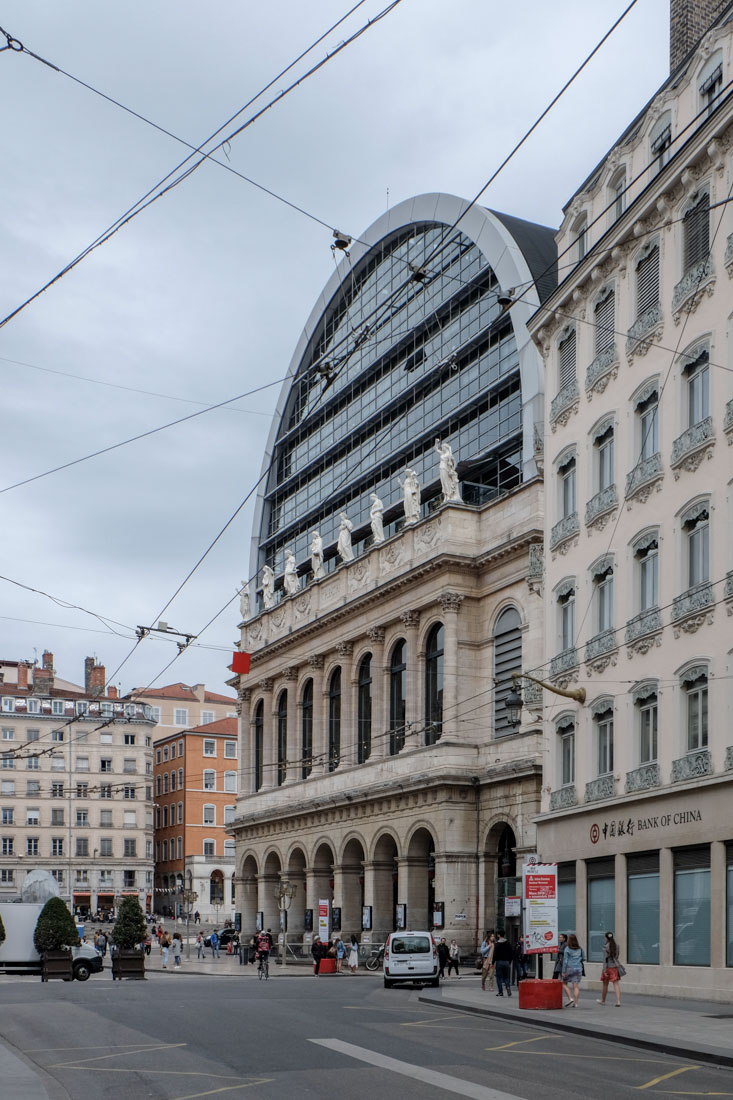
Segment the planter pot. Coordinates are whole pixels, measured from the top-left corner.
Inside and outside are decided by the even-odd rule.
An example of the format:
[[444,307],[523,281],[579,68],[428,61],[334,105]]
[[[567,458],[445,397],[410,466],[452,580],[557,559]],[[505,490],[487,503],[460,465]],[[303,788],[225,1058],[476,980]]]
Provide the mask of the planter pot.
[[124,978],[143,980],[145,976],[145,955],[140,949],[121,949],[113,951],[112,958],[112,978],[120,980]]
[[47,951],[42,954],[42,982],[55,979],[71,981],[73,977],[72,964],[72,949],[61,949],[54,951]]

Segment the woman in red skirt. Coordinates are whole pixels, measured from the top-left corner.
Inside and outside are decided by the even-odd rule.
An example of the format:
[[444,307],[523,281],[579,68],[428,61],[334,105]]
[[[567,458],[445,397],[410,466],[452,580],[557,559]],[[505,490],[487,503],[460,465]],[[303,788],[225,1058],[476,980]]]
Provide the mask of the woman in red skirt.
[[605,933],[604,954],[604,967],[601,975],[602,987],[602,994],[598,1002],[605,1005],[609,984],[612,984],[616,999],[615,1006],[619,1007],[621,1003],[620,996],[620,975],[621,965],[619,959],[618,947],[614,938],[613,932],[609,931]]

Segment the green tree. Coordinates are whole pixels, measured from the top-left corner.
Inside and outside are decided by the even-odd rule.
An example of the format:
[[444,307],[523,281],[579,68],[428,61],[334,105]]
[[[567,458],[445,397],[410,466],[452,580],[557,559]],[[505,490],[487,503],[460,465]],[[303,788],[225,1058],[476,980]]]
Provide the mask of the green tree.
[[58,950],[78,945],[79,939],[75,922],[65,903],[59,897],[53,897],[46,902],[39,916],[34,934],[34,942],[36,949],[39,953]]
[[124,898],[119,907],[117,918],[111,937],[113,943],[120,949],[127,950],[137,947],[146,937],[147,929],[144,913],[136,897],[130,896]]

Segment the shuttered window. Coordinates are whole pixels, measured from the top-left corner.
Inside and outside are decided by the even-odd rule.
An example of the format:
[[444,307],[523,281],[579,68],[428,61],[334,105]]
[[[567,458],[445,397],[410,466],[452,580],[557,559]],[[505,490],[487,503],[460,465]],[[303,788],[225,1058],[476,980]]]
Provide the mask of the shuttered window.
[[559,344],[559,388],[561,389],[576,378],[576,333],[574,328]]
[[494,737],[505,736],[514,732],[514,728],[509,724],[505,703],[506,698],[513,686],[512,673],[521,671],[522,659],[521,619],[515,608],[508,608],[499,617],[494,632]]
[[684,268],[685,272],[708,259],[710,250],[709,235],[709,215],[710,201],[708,193],[703,193],[695,204],[685,214],[683,225],[684,237]]
[[659,303],[659,249],[656,245],[639,263],[636,270],[637,278],[637,316],[640,317],[653,307]]
[[614,344],[615,314],[615,295],[612,290],[605,298],[596,305],[595,312],[596,336],[595,334],[596,355],[600,354]]

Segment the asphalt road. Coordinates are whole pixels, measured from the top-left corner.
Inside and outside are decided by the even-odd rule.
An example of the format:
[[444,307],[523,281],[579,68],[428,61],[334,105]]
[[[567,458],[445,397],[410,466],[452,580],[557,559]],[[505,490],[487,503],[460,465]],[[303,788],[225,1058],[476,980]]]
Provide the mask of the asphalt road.
[[666,1056],[562,1033],[549,1033],[534,1025],[476,1017],[418,1003],[412,989],[383,990],[380,977],[274,977],[260,983],[249,968],[239,976],[211,978],[174,972],[152,974],[145,982],[112,982],[109,970],[81,985],[0,978],[0,1037],[30,1064],[42,1071],[51,1100],[190,1100],[205,1097],[251,1096],[253,1100],[300,1100],[304,1097],[345,1100],[442,1100],[453,1095],[476,1100],[598,1098],[616,1098],[627,1090],[643,1090],[649,1095],[733,1095],[733,1073]]

